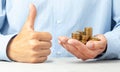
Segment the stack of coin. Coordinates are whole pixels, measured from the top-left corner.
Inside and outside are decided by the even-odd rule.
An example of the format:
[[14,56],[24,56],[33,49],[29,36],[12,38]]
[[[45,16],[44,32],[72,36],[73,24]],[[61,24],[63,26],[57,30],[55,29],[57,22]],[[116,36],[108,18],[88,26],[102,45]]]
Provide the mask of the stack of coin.
[[87,35],[82,35],[82,39],[81,42],[85,44],[87,43],[88,37]]
[[85,35],[87,35],[90,39],[92,36],[92,28],[91,27],[87,27],[83,30],[85,31]]
[[100,41],[101,40],[95,37],[91,37],[90,40],[96,41]]
[[75,39],[80,40],[81,38],[80,33],[78,32],[73,32],[72,34],[72,38]]
[[72,38],[75,39],[76,39],[80,41],[85,44],[90,40],[96,41],[100,41],[100,39],[93,37],[92,36],[92,27],[87,27],[83,30],[85,31],[77,31],[72,33]]

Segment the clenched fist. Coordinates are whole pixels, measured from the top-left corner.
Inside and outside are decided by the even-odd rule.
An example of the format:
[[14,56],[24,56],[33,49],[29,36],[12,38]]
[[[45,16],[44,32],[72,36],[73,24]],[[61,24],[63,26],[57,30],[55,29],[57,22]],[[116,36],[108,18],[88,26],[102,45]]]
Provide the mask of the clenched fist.
[[11,60],[19,62],[34,63],[44,62],[47,58],[47,57],[50,53],[51,41],[52,37],[50,33],[46,32],[38,32],[34,31],[34,23],[36,16],[36,12],[37,12],[35,7],[32,3],[30,6],[30,12],[26,22],[20,32],[16,37],[11,40],[8,46],[8,51],[7,49],[8,56]]

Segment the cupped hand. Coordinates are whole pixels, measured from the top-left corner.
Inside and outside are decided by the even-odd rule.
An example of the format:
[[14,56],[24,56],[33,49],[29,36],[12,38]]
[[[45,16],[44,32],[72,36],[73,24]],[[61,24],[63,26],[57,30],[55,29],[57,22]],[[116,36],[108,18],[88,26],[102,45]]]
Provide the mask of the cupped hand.
[[92,40],[87,42],[86,45],[79,41],[75,39],[70,39],[64,36],[59,37],[59,43],[68,51],[78,58],[84,60],[90,59],[94,59],[96,56],[100,54],[106,49],[107,41],[104,35],[100,34],[95,36],[101,40],[99,41],[92,41]]

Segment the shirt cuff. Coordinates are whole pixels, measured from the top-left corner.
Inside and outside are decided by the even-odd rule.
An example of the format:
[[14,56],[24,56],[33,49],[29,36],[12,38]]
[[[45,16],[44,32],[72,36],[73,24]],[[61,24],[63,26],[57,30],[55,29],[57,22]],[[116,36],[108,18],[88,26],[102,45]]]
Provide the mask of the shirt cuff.
[[16,34],[11,34],[13,35],[4,35],[6,36],[0,35],[0,60],[11,61],[8,57],[7,54],[7,46],[9,42]]

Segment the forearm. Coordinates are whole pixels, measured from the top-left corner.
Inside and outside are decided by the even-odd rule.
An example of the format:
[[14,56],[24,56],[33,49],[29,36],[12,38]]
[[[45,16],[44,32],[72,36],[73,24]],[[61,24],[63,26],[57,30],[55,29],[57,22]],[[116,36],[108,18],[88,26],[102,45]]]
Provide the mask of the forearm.
[[120,59],[120,45],[119,47],[120,43],[120,26],[117,26],[117,27],[113,29],[113,31],[108,32],[104,34],[107,40],[107,49],[105,53],[102,57],[98,58],[99,59]]

